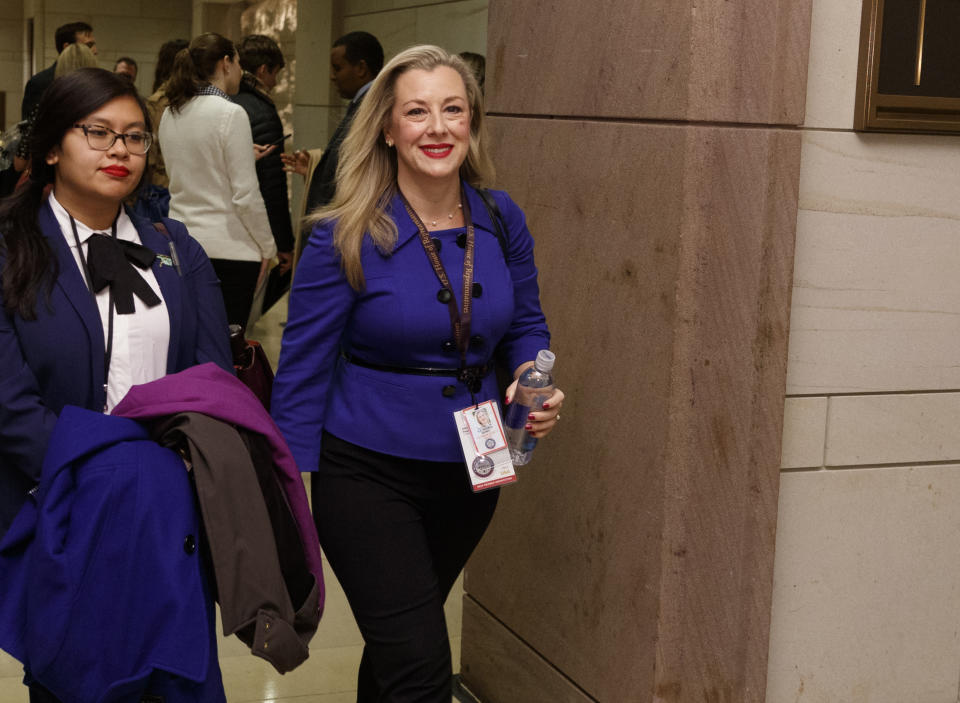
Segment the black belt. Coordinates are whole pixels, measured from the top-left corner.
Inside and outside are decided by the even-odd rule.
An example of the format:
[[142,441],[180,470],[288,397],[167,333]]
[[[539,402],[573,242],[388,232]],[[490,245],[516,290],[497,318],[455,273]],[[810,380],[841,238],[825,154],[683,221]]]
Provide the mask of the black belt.
[[482,379],[494,370],[494,364],[489,363],[478,366],[470,366],[462,368],[405,367],[373,363],[354,356],[341,349],[341,355],[344,360],[358,366],[374,370],[411,375],[452,377],[464,382],[471,391],[475,393],[479,392]]

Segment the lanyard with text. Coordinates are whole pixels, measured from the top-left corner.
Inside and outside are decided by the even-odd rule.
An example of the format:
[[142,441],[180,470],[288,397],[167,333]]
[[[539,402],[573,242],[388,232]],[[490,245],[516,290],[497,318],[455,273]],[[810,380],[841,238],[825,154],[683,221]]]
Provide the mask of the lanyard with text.
[[409,215],[418,228],[421,243],[429,259],[437,277],[446,292],[445,296],[456,344],[460,354],[461,380],[467,384],[472,396],[475,392],[475,387],[465,375],[467,366],[466,359],[470,336],[474,263],[475,235],[467,199],[461,195],[463,206],[463,215],[466,226],[466,238],[464,252],[462,309],[458,311],[455,293],[439,257],[437,249],[425,226],[405,197],[401,192],[401,197]]
[[[111,287],[108,293],[108,324],[107,341],[104,356],[104,380],[103,384],[104,400],[104,413],[108,405],[106,400],[114,333],[113,329],[114,323],[114,315],[113,292]],[[96,305],[96,296],[89,267],[81,245],[75,219],[70,214],[70,221],[75,241],[82,265],[84,275],[89,289]],[[111,235],[113,239],[117,239],[117,224],[120,212],[118,208],[118,212],[112,224]]]

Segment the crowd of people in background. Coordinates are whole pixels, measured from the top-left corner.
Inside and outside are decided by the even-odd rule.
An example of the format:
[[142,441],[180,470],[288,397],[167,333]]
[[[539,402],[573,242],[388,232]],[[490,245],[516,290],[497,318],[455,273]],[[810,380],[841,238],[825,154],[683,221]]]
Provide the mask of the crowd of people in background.
[[[488,190],[494,173],[483,122],[484,56],[467,52],[457,56],[435,46],[413,46],[390,58],[370,32],[353,31],[332,42],[329,73],[347,111],[324,147],[292,149],[273,94],[287,61],[278,42],[260,33],[234,41],[213,32],[161,45],[149,97],[137,94],[137,60],[119,56],[111,71],[99,67],[93,26],[79,21],[56,29],[57,62],[32,77],[25,87],[16,157],[1,180],[0,207],[0,334],[10,342],[0,353],[0,560],[6,532],[24,508],[43,497],[41,470],[48,442],[67,404],[109,414],[132,388],[207,362],[232,371],[227,325],[246,326],[260,314],[268,278],[293,287],[271,404],[272,415],[300,471],[309,472],[317,537],[347,595],[366,643],[358,677],[358,701],[450,701],[451,657],[442,604],[494,513],[499,488],[475,493],[468,478],[452,413],[488,401],[512,402],[517,381],[498,387],[497,364],[516,380],[551,340],[540,304],[532,238],[521,210],[505,192]],[[223,700],[219,669],[193,687],[171,688],[148,677],[136,695],[165,691],[166,700]],[[530,411],[526,431],[538,439],[552,432],[565,396],[553,388],[542,408]],[[27,664],[26,679],[34,703],[60,700]],[[289,173],[304,178],[302,218],[291,218]]]

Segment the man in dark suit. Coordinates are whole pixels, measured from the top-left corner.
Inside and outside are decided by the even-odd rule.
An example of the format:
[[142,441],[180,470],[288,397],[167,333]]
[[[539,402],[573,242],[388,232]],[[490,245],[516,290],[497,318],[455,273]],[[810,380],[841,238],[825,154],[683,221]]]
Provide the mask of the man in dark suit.
[[370,84],[383,66],[384,54],[379,41],[371,34],[361,31],[355,31],[342,36],[335,41],[331,53],[331,77],[342,98],[351,100],[345,116],[332,136],[314,172],[307,198],[307,212],[330,202],[334,196],[336,185],[335,179],[340,145],[345,137],[358,107]]
[[[86,44],[96,56],[98,52],[92,26],[85,22],[74,22],[60,26],[55,33],[55,43],[58,56],[67,45],[75,43]],[[21,110],[21,120],[29,119],[35,107],[39,102],[42,95],[53,81],[55,72],[56,62],[30,78],[25,87]]]

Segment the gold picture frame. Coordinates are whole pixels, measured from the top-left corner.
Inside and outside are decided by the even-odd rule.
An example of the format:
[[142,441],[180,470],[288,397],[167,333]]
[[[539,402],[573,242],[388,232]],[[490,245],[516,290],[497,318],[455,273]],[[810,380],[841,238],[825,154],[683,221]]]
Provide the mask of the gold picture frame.
[[960,0],[863,0],[854,129],[860,131],[939,133],[960,133],[960,43],[954,30],[960,28]]

